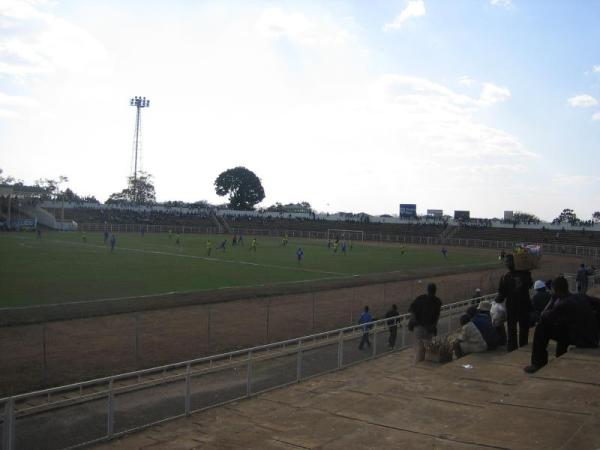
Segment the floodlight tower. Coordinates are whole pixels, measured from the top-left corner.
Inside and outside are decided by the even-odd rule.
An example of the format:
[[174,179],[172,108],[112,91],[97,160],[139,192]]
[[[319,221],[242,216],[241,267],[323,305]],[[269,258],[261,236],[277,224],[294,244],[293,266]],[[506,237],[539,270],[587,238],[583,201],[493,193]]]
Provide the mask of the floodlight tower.
[[135,126],[134,147],[134,169],[133,173],[134,179],[133,188],[134,192],[133,193],[134,200],[137,204],[138,199],[137,190],[137,178],[138,172],[139,150],[140,124],[141,126],[141,109],[144,108],[149,107],[151,101],[145,97],[140,97],[136,96],[136,97],[130,99],[130,106],[136,106],[136,122]]

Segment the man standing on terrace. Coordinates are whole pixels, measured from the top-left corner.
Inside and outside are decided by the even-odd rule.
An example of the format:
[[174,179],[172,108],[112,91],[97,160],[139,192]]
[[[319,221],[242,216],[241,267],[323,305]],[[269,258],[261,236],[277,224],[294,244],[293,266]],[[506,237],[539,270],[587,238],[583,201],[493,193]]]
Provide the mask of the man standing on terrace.
[[548,354],[547,347],[550,340],[556,340],[556,357],[559,357],[567,351],[569,345],[575,345],[581,348],[598,348],[600,323],[600,301],[596,298],[585,295],[570,294],[567,280],[560,275],[552,282],[553,297],[549,304],[542,314],[539,324],[535,328],[533,345],[531,357],[531,364],[523,369],[528,373],[534,373],[548,363]]
[[579,268],[576,275],[576,282],[577,292],[581,294],[586,294],[588,287],[588,277],[590,273],[583,262]]
[[425,342],[431,341],[432,338],[437,335],[437,325],[440,315],[442,301],[435,295],[437,288],[433,282],[427,285],[427,294],[418,296],[410,306],[409,311],[411,317],[408,325],[409,331],[414,332],[415,362],[423,361],[425,357]]
[[497,303],[505,303],[507,315],[507,351],[510,352],[528,344],[528,335],[529,331],[531,305],[529,291],[533,284],[530,270],[515,270],[514,256],[508,253],[505,257],[505,263],[509,271],[501,277],[499,284],[498,293],[496,300]]

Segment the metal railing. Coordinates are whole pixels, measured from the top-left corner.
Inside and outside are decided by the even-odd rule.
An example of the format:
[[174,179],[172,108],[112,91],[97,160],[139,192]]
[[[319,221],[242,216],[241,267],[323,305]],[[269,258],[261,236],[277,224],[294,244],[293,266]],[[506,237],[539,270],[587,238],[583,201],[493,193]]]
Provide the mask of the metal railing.
[[[399,330],[397,347],[389,348],[387,343],[389,319],[378,319],[366,325],[357,325],[237,351],[33,392],[0,399],[0,440],[3,450],[64,449],[76,448],[112,439],[141,429],[203,410],[235,401],[350,366],[412,345],[412,334],[407,333],[408,313],[396,317]],[[444,306],[438,326],[439,334],[451,333],[459,323],[455,316],[469,306],[482,300],[495,298],[495,293],[475,299],[465,300]],[[367,351],[358,350],[358,343],[366,332],[372,342]]]
[[[600,285],[600,270],[596,270],[588,275],[588,284],[587,288],[588,290],[592,289],[596,287],[596,285]],[[564,276],[567,280],[569,284],[569,290],[572,292],[577,292],[577,288],[576,275],[575,273],[565,273]]]

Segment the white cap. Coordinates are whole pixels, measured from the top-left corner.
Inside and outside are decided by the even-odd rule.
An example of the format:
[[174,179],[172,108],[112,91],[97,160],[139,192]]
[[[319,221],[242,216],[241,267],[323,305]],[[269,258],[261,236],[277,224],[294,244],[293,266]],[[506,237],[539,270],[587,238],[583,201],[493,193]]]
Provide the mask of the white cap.
[[541,280],[537,280],[534,285],[534,289],[536,290],[541,289],[545,289],[546,287],[545,282]]

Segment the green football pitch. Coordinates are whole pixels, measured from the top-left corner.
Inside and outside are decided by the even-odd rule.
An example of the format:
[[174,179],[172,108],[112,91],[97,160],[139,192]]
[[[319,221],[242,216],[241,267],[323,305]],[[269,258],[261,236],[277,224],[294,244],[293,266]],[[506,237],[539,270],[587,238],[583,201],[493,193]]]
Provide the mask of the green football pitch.
[[[443,258],[439,247],[407,246],[403,252],[400,245],[356,242],[343,255],[340,248],[336,254],[323,240],[290,239],[286,247],[279,238],[257,237],[257,252],[249,251],[251,236],[245,237],[244,245],[231,246],[231,236],[182,235],[178,246],[175,234],[171,238],[166,234],[118,234],[114,252],[104,243],[102,233],[86,233],[74,233],[45,232],[39,240],[34,233],[0,233],[0,307],[20,306],[157,294],[171,292],[184,292],[240,286],[253,286],[277,283],[346,278],[363,274],[406,271],[422,268],[442,269],[460,265],[467,271],[480,267],[498,264],[495,252],[478,250],[453,248],[449,250],[447,259]],[[296,251],[301,246],[305,254],[301,263],[297,262]],[[218,250],[219,242],[228,237],[227,251]],[[212,240],[212,255],[207,257],[206,240]]]

